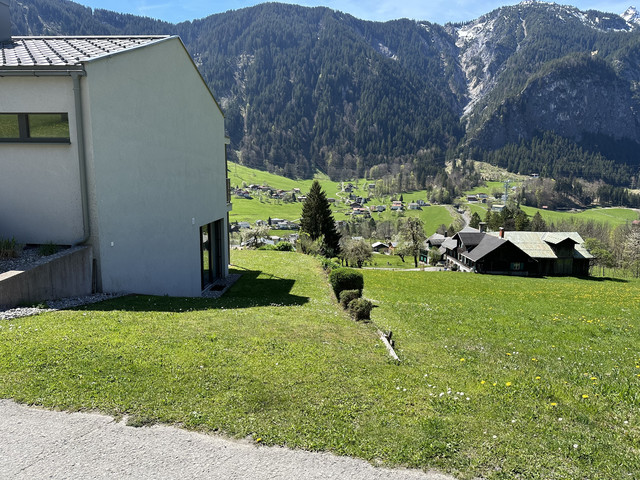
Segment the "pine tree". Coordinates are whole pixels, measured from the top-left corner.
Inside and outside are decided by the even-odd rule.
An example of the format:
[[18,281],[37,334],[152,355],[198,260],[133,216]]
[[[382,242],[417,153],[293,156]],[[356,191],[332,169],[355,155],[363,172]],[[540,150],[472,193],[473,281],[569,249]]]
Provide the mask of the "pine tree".
[[327,256],[333,256],[340,252],[339,244],[340,236],[336,230],[334,220],[330,209],[330,205],[323,190],[322,190],[319,182],[315,180],[312,185],[309,193],[303,205],[301,221],[301,231],[307,233],[313,241],[323,237],[323,253]]
[[531,231],[539,231],[537,232],[546,231],[547,229],[547,225],[546,223],[540,214],[540,212],[536,212],[530,223],[529,227]]
[[470,220],[469,226],[473,228],[479,228],[479,225],[481,221],[481,219],[478,213],[476,212],[474,212]]

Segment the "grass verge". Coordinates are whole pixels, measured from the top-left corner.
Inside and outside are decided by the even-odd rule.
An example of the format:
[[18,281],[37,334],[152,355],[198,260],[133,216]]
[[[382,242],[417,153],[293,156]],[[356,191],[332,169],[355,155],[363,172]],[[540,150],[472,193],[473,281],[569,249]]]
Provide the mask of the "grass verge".
[[244,276],[219,300],[133,296],[80,309],[0,322],[0,397],[65,410],[97,410],[117,416],[128,415],[134,426],[161,422],[238,437],[260,437],[264,443],[356,456],[379,464],[441,469],[464,478],[632,478],[639,470],[640,418],[639,283],[572,279],[529,279],[445,273],[365,271],[365,296],[380,305],[371,314],[378,327],[392,331],[402,363],[391,362],[372,325],[352,322],[339,307],[316,261],[297,253],[234,251],[232,259]]

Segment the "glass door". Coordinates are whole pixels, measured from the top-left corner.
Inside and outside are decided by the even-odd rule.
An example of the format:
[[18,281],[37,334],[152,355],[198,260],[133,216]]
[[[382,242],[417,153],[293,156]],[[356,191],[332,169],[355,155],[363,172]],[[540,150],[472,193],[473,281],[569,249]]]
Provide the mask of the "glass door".
[[211,223],[200,227],[200,236],[201,246],[200,250],[201,256],[201,286],[203,290],[213,282],[212,256],[211,253]]

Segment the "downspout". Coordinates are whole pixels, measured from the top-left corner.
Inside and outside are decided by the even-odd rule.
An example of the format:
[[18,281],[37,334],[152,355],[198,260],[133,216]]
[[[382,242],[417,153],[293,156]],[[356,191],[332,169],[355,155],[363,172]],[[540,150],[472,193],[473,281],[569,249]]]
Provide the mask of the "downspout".
[[71,72],[71,76],[73,81],[73,85],[76,125],[77,147],[78,152],[81,198],[83,221],[83,238],[74,243],[74,245],[82,244],[88,241],[91,234],[89,210],[88,191],[88,180],[86,163],[85,140],[82,102],[81,98],[80,77],[85,75],[84,71],[80,72]]

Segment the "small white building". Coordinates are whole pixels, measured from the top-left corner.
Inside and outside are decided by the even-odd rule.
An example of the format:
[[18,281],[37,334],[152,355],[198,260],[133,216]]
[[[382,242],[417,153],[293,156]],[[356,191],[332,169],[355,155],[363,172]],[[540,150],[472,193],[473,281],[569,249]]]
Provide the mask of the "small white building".
[[13,237],[22,244],[91,245],[97,291],[182,296],[197,296],[218,278],[228,276],[228,213],[231,209],[226,174],[226,143],[223,113],[178,36],[11,37],[7,0],[0,0],[0,213],[0,237]]

